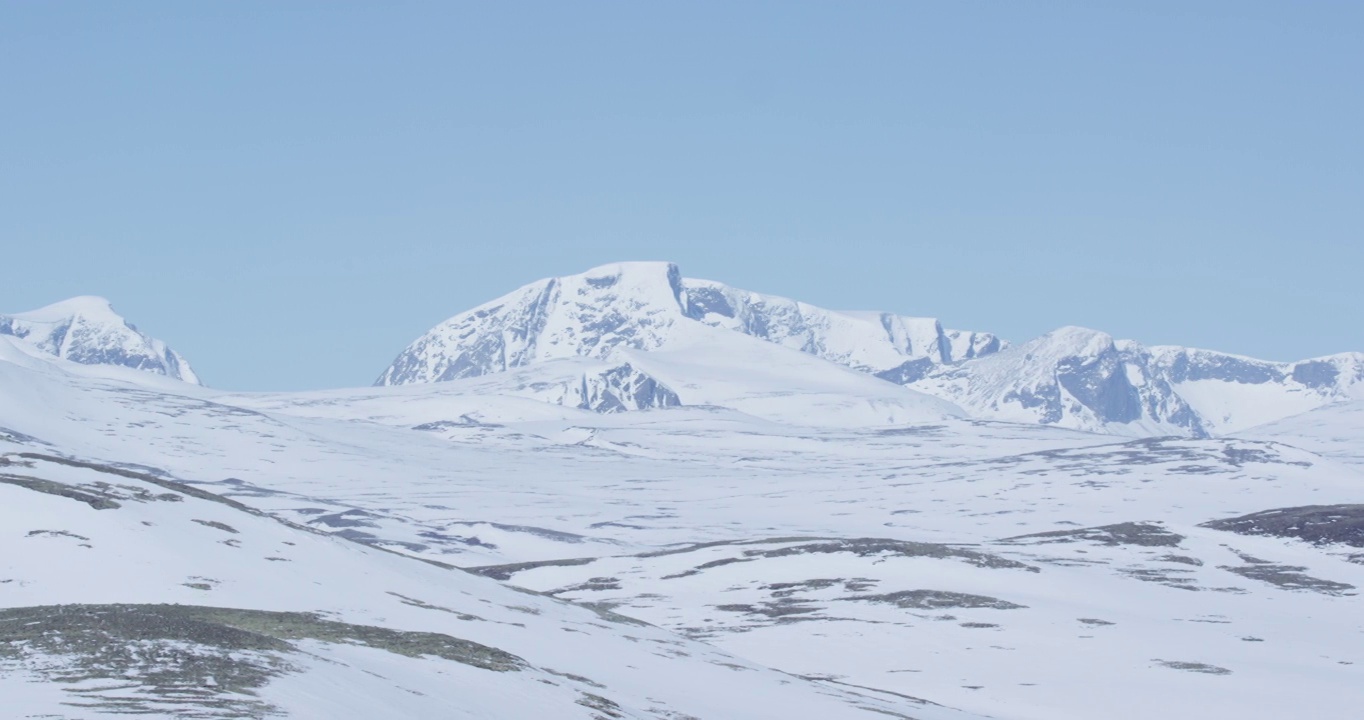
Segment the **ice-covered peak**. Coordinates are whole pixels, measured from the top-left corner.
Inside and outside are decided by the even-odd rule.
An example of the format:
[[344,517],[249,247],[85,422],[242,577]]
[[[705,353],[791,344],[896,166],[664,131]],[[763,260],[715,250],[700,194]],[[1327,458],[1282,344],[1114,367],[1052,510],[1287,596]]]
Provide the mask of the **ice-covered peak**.
[[670,311],[685,312],[686,302],[682,278],[678,266],[669,262],[637,261],[616,263],[600,266],[579,274],[557,279],[564,286],[575,290],[578,297],[585,299],[628,302],[638,307],[666,308]]
[[664,261],[627,261],[600,265],[568,278],[580,277],[597,281],[605,281],[624,282],[632,287],[665,286],[674,286],[680,282],[681,276],[679,268],[675,263]]
[[125,323],[124,319],[115,312],[109,300],[98,296],[77,296],[48,305],[39,309],[11,315],[10,317],[36,323],[53,323],[76,317],[81,317],[93,321]]
[[175,378],[190,383],[198,384],[199,380],[185,359],[161,341],[144,334],[117,313],[106,298],[94,296],[79,296],[55,303],[36,310],[8,315],[0,315],[0,335],[9,336],[41,352],[80,364],[125,367]]
[[661,262],[624,262],[597,267],[579,274],[541,280],[443,322],[410,345],[377,380],[378,385],[439,382],[500,372],[542,361],[572,357],[606,358],[616,347],[655,350],[668,339],[686,331],[674,329],[680,323],[694,324],[686,317],[686,293],[676,264]]
[[1051,356],[1096,356],[1116,349],[1114,338],[1107,333],[1079,326],[1063,326],[1023,345],[1031,353],[1045,353]]

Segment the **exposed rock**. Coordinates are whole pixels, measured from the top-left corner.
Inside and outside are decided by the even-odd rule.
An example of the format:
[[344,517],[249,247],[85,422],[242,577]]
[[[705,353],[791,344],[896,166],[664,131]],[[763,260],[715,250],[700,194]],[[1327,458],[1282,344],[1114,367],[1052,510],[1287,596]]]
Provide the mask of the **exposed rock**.
[[1003,542],[1065,543],[1081,541],[1095,542],[1110,546],[1131,545],[1150,547],[1177,547],[1184,540],[1183,536],[1169,531],[1157,523],[1127,522],[1118,524],[1073,530],[1051,531],[1007,538]]
[[1364,547],[1364,504],[1306,506],[1269,510],[1242,516],[1205,522],[1200,526],[1245,535],[1273,536],[1299,539],[1318,544],[1338,543],[1355,547]]

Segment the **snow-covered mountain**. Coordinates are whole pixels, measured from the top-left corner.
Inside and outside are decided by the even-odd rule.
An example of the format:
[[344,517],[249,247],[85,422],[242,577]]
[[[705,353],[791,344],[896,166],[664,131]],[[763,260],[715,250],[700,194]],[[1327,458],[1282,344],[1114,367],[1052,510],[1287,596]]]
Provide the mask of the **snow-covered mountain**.
[[1212,351],[1166,346],[1150,347],[1143,359],[1149,364],[1152,373],[1165,379],[1179,396],[1199,415],[1208,431],[1215,434],[1231,433],[1336,403],[1364,398],[1364,352],[1345,353],[1293,362],[1272,362]]
[[704,338],[719,343],[705,327],[734,331],[869,373],[885,373],[903,381],[919,378],[934,366],[988,354],[1000,348],[999,340],[988,334],[946,330],[934,319],[902,317],[886,313],[839,313],[783,298],[734,289],[716,282],[683,278],[676,264],[660,262],[631,262],[598,267],[578,275],[541,280],[445,321],[409,345],[377,380],[377,386],[446,381],[489,374],[548,360],[570,357],[608,358],[618,349],[655,351]]
[[147,336],[114,311],[106,298],[83,296],[59,302],[34,311],[0,316],[0,334],[20,340],[27,346],[56,357],[80,364],[124,367],[174,378],[199,385],[199,379],[185,359],[160,340]]
[[[1181,435],[1200,437],[1230,433],[1364,394],[1364,354],[1345,354],[1293,363],[1274,363],[1209,351],[1167,346],[1149,347],[1083,328],[1066,327],[1012,348],[992,334],[945,329],[938,320],[872,312],[835,312],[793,300],[736,289],[717,282],[684,278],[673,263],[641,262],[602,266],[578,275],[542,280],[443,322],[407,347],[375,383],[380,386],[455,381],[577,357],[607,362],[576,377],[536,380],[519,374],[506,392],[610,411],[645,409],[672,403],[735,405],[735,398],[771,394],[829,399],[827,391],[799,392],[826,384],[848,369],[953,403],[934,410],[951,416],[959,409],[976,418],[1049,425],[1128,436]],[[873,382],[834,404],[859,411],[840,414],[839,423],[887,424],[906,420],[903,412],[884,413],[875,399],[900,402],[898,391]],[[789,399],[783,413],[820,417],[830,405],[798,407],[802,401]],[[754,351],[753,339],[820,361],[799,363],[780,353]],[[604,389],[613,384],[645,389],[643,393]],[[801,365],[799,372],[776,373],[774,368]],[[745,383],[756,383],[751,393],[735,392]]]
[[377,386],[451,381],[481,388],[483,393],[529,397],[602,412],[646,409],[674,405],[721,405],[777,421],[802,416],[817,424],[873,425],[937,420],[962,414],[954,405],[907,388],[891,386],[868,373],[900,373],[910,366],[936,367],[960,355],[988,353],[1000,345],[993,337],[944,330],[933,320],[837,313],[783,299],[731,289],[713,282],[683,279],[675,264],[642,262],[603,266],[578,275],[540,281],[444,322],[410,345],[380,377]]
[[1182,435],[1201,437],[1230,433],[1364,395],[1364,353],[1343,354],[1293,363],[1274,363],[1222,353],[1170,346],[1145,347],[1136,342],[1116,340],[1102,332],[1068,326],[985,358],[940,370],[910,386],[953,401],[976,417],[1021,422],[1032,422],[1129,436]]
[[950,398],[976,416],[1008,421],[1055,425],[1100,432],[1143,435],[1205,435],[1201,420],[1161,377],[1151,377],[1130,361],[1136,349],[1132,344],[1116,342],[1110,335],[1077,327],[1066,327],[992,356],[940,371],[914,385],[938,396]]

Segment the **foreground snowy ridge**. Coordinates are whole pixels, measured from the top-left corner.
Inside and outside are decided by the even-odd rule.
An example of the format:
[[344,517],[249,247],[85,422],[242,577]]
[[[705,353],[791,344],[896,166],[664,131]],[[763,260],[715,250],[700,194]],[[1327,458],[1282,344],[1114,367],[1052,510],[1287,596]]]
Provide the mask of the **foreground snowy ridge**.
[[[895,716],[894,705],[874,695],[791,678],[603,609],[583,607],[347,542],[302,526],[276,521],[235,501],[176,481],[162,472],[87,462],[8,445],[0,446],[4,562],[0,638],[0,684],[7,711],[22,717],[66,717],[65,713],[237,719],[292,715],[335,718],[523,717],[601,718],[765,717],[772,707],[846,718]],[[967,716],[943,711],[933,716],[966,720]]]

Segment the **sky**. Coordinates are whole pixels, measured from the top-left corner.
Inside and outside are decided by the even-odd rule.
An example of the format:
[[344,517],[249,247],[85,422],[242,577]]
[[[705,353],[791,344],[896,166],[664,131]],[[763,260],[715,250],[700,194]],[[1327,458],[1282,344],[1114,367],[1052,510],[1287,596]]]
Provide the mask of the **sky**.
[[286,2],[5,3],[0,10],[0,313],[28,310],[74,295],[105,295],[122,315],[186,355],[209,386],[246,390],[287,390],[369,385],[411,340],[444,319],[536,280],[624,260],[673,260],[690,276],[839,309],[896,311],[1022,341],[1063,325],[1083,325],[1149,344],[1185,344],[1282,361],[1364,348],[1364,2],[684,2]]

